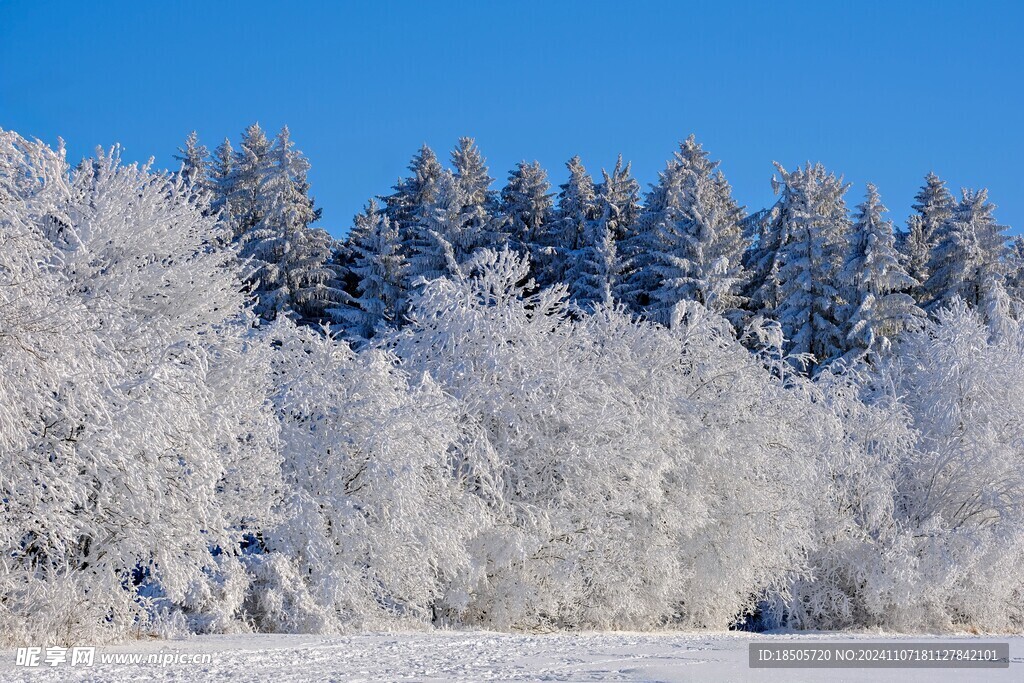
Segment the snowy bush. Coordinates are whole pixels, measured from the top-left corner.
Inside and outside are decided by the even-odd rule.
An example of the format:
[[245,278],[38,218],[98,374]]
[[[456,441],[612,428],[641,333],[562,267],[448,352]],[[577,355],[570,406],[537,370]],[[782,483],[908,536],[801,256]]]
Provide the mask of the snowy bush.
[[0,376],[4,377],[0,544],[0,632],[18,637],[119,634],[145,625],[156,614],[190,606],[190,598],[203,584],[219,582],[217,552],[231,552],[243,528],[256,528],[267,518],[275,489],[276,424],[265,406],[265,367],[248,339],[243,295],[224,253],[210,248],[217,229],[185,196],[175,180],[102,154],[69,176],[62,153],[2,132],[0,175],[3,249],[4,333],[0,339]]
[[797,429],[809,407],[729,336],[727,323],[697,305],[681,310],[674,330],[632,321],[623,311],[606,309],[577,322],[568,318],[563,288],[527,293],[528,264],[510,252],[484,252],[453,280],[434,280],[414,305],[411,326],[395,340],[395,349],[411,372],[428,371],[462,403],[470,418],[482,425],[500,461],[503,521],[474,550],[483,569],[467,619],[493,627],[647,628],[669,624],[724,628],[767,590],[782,585],[806,541],[805,498],[815,463]]
[[[280,417],[285,479],[291,490],[282,523],[265,537],[271,555],[253,558],[263,587],[256,591],[253,610],[263,626],[275,630],[302,631],[421,623],[456,616],[466,605],[459,587],[470,570],[469,546],[471,539],[492,524],[485,505],[491,474],[486,451],[453,402],[427,375],[408,377],[391,354],[373,349],[357,355],[346,344],[289,323],[279,323],[270,333],[275,347],[273,400]],[[286,595],[300,583],[307,594]]]

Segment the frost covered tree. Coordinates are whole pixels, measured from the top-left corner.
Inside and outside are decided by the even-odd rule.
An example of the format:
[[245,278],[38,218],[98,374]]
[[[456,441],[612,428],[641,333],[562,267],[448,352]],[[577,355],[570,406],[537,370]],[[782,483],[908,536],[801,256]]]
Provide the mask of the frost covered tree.
[[[0,233],[9,248],[0,278],[9,279],[0,291],[19,297],[0,306],[5,333],[0,336],[0,376],[4,377],[0,459],[7,476],[0,486],[0,541],[5,559],[0,575],[0,633],[6,639],[65,643],[112,637],[176,622],[195,630],[230,628],[248,583],[240,559],[242,538],[268,524],[280,485],[274,418],[266,410],[266,358],[249,336],[249,315],[229,252],[211,247],[220,241],[218,225],[195,205],[180,178],[118,163],[117,153],[103,153],[70,175],[63,154],[2,131],[0,141]],[[22,281],[18,262],[34,266],[36,276]],[[32,318],[23,315],[24,296],[32,296]]]
[[598,219],[595,188],[593,180],[577,155],[565,163],[569,173],[568,181],[560,186],[556,213],[543,240],[544,246],[550,252],[546,271],[539,274],[538,280],[546,286],[563,281],[571,264],[571,255],[583,246],[585,237],[591,226],[591,222]]
[[238,242],[259,223],[265,213],[261,200],[260,191],[273,145],[258,123],[253,123],[244,130],[241,136],[240,147],[235,156],[228,176],[222,184],[222,200],[227,221],[230,227],[233,241]]
[[357,282],[356,287],[357,293],[350,306],[342,307],[337,316],[343,318],[346,332],[357,338],[369,339],[387,327],[397,325],[404,308],[404,287],[406,263],[401,253],[398,230],[371,199],[362,217],[366,224],[348,244],[352,254],[350,269]]
[[500,211],[506,220],[503,230],[511,247],[531,257],[544,261],[543,250],[543,239],[553,218],[553,204],[546,172],[537,161],[530,163],[522,161],[510,172],[506,186],[502,188],[500,196]]
[[613,225],[615,220],[614,205],[600,197],[597,203],[601,209],[601,214],[586,224],[579,246],[570,255],[570,264],[565,276],[573,302],[585,310],[592,310],[596,306],[612,306],[614,302],[614,294],[621,270]]
[[240,236],[239,256],[248,261],[257,303],[255,311],[267,321],[282,315],[292,316],[300,320],[316,322],[329,318],[328,312],[340,299],[334,285],[334,273],[328,265],[331,254],[332,240],[326,231],[309,227],[321,214],[308,194],[307,175],[309,164],[292,142],[288,128],[284,127],[260,167],[256,203],[258,220]]
[[[784,581],[782,567],[792,567],[807,536],[802,523],[817,439],[805,442],[796,425],[813,423],[814,406],[792,393],[731,337],[730,325],[696,305],[679,310],[673,329],[635,321],[619,310],[602,309],[596,316],[570,318],[564,286],[533,292],[524,285],[530,268],[516,253],[483,251],[452,279],[436,279],[426,287],[411,309],[412,324],[396,336],[395,351],[413,375],[428,371],[463,408],[471,424],[481,425],[501,476],[495,487],[495,523],[474,539],[474,580],[468,587],[463,622],[501,628],[637,628],[649,623],[722,628],[751,605],[752,597]],[[741,547],[744,561],[731,560]]]
[[497,204],[497,196],[491,188],[493,181],[489,174],[486,162],[472,138],[464,137],[459,140],[458,146],[452,153],[452,162],[454,177],[460,196],[461,208],[458,219],[458,224],[453,231],[458,236],[453,245],[456,251],[456,259],[461,262],[469,258],[476,249],[486,245],[494,239],[497,218],[493,215]]
[[930,314],[949,304],[958,297],[972,307],[980,307],[990,291],[1004,280],[1006,245],[1005,226],[998,225],[992,215],[995,206],[988,202],[987,190],[973,191],[965,189],[962,198],[939,230],[940,237],[931,252],[928,266],[929,278],[924,286],[925,308]]
[[[384,197],[385,213],[391,222],[397,226],[404,243],[408,240],[412,227],[425,206],[436,200],[437,184],[443,172],[443,168],[432,149],[424,144],[410,162],[408,169],[412,175],[399,180],[393,188],[393,193]],[[410,255],[407,248],[406,255]]]
[[848,237],[849,223],[844,196],[849,186],[818,163],[790,172],[776,164],[782,180],[775,183],[782,192],[781,206],[771,228],[779,247],[768,270],[768,281],[762,285],[774,287],[778,297],[774,312],[788,341],[788,352],[795,356],[804,355],[811,370],[844,354],[846,350],[844,335],[846,307],[839,288],[839,274]]
[[476,224],[463,222],[467,215],[464,211],[466,204],[466,196],[453,174],[444,169],[437,181],[433,199],[419,207],[408,233],[406,245],[408,252],[408,265],[405,278],[405,289],[410,291],[420,286],[423,281],[445,276],[457,265],[460,256],[464,257],[467,251],[471,251],[476,235]]
[[377,629],[454,620],[466,609],[468,579],[476,576],[472,562],[473,539],[492,525],[482,491],[491,475],[487,449],[464,421],[459,406],[424,373],[411,378],[390,354],[371,349],[357,355],[345,344],[296,326],[284,319],[268,331],[274,348],[272,401],[280,419],[284,478],[290,494],[281,522],[265,534],[267,552],[252,559],[253,596],[247,607],[261,631],[329,632],[347,628]]
[[[234,195],[234,185],[236,180],[235,167],[236,158],[230,139],[225,138],[221,144],[217,146],[212,156],[209,171],[209,184],[211,193],[210,204],[210,212],[221,221],[224,225],[231,226],[232,220],[229,198]],[[228,231],[227,240],[234,239],[234,228]]]
[[838,276],[852,311],[848,321],[846,340],[852,351],[887,351],[891,345],[891,339],[903,331],[919,327],[924,315],[909,293],[919,284],[903,270],[895,244],[894,230],[890,221],[883,219],[882,214],[888,210],[882,204],[876,187],[869,182],[864,202],[858,207],[849,236],[849,246],[843,266]]
[[491,187],[493,180],[490,176],[486,161],[472,137],[461,137],[458,142],[458,146],[452,151],[451,156],[452,165],[458,184],[465,195],[467,205],[480,207],[486,212],[492,211],[497,199]]
[[741,224],[742,210],[732,198],[731,189],[718,168],[718,162],[710,162],[707,154],[691,135],[682,145],[676,156],[676,182],[666,187],[666,192],[675,194],[665,199],[671,219],[657,221],[651,245],[657,250],[650,256],[650,267],[658,284],[650,295],[649,314],[653,319],[667,321],[677,303],[684,300],[697,301],[709,308],[720,312],[735,311],[741,303],[738,294],[744,278],[743,257],[745,246]]
[[682,175],[677,154],[659,174],[658,182],[652,186],[646,196],[633,228],[620,245],[623,264],[623,275],[618,291],[618,298],[633,311],[638,313],[647,309],[651,302],[651,295],[658,287],[656,256],[663,251],[659,242],[663,233],[672,228],[681,217],[680,208]]
[[1009,245],[1007,255],[1006,290],[1017,306],[1024,306],[1024,237],[1018,236],[1012,239]]
[[584,308],[590,309],[598,304],[609,306],[613,304],[615,292],[619,289],[622,265],[617,246],[635,221],[637,206],[637,183],[631,176],[629,164],[624,165],[620,154],[612,173],[602,170],[603,181],[598,185],[593,209],[597,217],[586,224],[579,245],[569,256],[570,262],[566,275],[573,301]]
[[197,131],[193,131],[186,137],[185,146],[178,149],[178,154],[173,157],[181,164],[178,174],[185,185],[191,190],[194,197],[199,201],[208,201],[210,188],[209,177],[211,166],[208,149],[199,143]]

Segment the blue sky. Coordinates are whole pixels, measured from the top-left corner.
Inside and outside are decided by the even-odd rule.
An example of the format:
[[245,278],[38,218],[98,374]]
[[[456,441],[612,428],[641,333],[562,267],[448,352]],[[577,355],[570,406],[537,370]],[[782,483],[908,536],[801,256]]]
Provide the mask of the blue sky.
[[272,131],[286,123],[312,164],[312,189],[324,211],[322,225],[340,236],[367,197],[387,192],[420,144],[428,143],[444,158],[460,134],[475,136],[500,183],[516,161],[538,159],[556,184],[565,180],[564,161],[577,153],[595,175],[621,152],[646,187],[681,140],[693,131],[722,166],[739,200],[752,210],[771,203],[772,160],[791,166],[818,160],[853,182],[849,204],[859,203],[865,181],[877,183],[897,225],[902,224],[924,173],[933,169],[954,188],[988,186],[1000,222],[1024,228],[1024,130],[1024,54],[1017,39],[1024,21],[1024,3],[944,2],[480,2],[76,2],[0,1],[0,126],[52,142],[62,135],[74,160],[98,146],[121,142],[125,157],[169,166],[175,149],[192,128],[210,148],[256,119]]

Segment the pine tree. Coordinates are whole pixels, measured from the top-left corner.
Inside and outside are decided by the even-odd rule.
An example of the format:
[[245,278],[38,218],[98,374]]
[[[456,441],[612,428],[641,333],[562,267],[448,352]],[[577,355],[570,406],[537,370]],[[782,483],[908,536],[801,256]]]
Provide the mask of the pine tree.
[[455,177],[465,197],[467,205],[479,206],[489,213],[494,208],[496,201],[495,193],[491,188],[494,179],[489,176],[489,171],[484,158],[472,137],[461,137],[458,142],[458,146],[452,151],[451,156]]
[[698,301],[712,310],[723,312],[736,309],[741,301],[738,294],[744,275],[742,261],[745,248],[742,226],[742,210],[732,198],[730,187],[718,168],[718,163],[709,161],[708,156],[692,135],[683,144],[677,156],[678,181],[669,190],[678,194],[670,199],[675,221],[662,220],[657,224],[654,243],[658,249],[651,257],[651,267],[659,284],[651,294],[650,317],[667,322],[676,304],[684,300]]
[[[944,224],[951,214],[955,205],[955,201],[942,180],[932,171],[925,176],[925,184],[915,196],[915,202],[912,206],[915,212],[907,221],[908,232],[905,248],[905,260],[908,274],[924,286],[930,274],[928,270],[928,262],[935,247],[943,238],[942,231]],[[920,296],[924,293],[919,289],[916,294]]]
[[1024,237],[1018,236],[1011,241],[1008,249],[1006,263],[1007,261],[1006,290],[1012,301],[1019,307],[1024,306]]
[[178,154],[173,157],[182,164],[177,174],[189,191],[189,195],[196,201],[204,202],[209,201],[210,185],[209,177],[211,166],[208,149],[199,143],[197,131],[193,131],[186,137],[185,146],[178,149]]
[[930,256],[931,249],[925,229],[925,221],[921,215],[915,214],[908,218],[907,225],[908,229],[903,242],[902,259],[908,275],[920,283],[915,289],[914,294],[916,298],[920,298],[922,284],[927,280],[928,274],[927,267]]
[[548,286],[564,280],[568,269],[572,264],[572,254],[583,246],[591,222],[598,219],[595,187],[592,179],[582,164],[579,156],[575,156],[565,164],[570,173],[567,182],[560,186],[557,211],[542,242],[550,252],[547,270],[539,274],[538,281],[542,286]]
[[843,196],[848,188],[841,179],[829,173],[818,163],[788,173],[781,165],[775,164],[782,177],[785,201],[773,231],[786,238],[778,250],[776,276],[778,299],[775,314],[789,343],[787,351],[792,354],[809,354],[809,369],[814,369],[845,353],[845,304],[838,288],[838,275],[849,232],[849,220]]
[[456,251],[465,254],[473,237],[462,231],[464,214],[465,196],[454,175],[444,169],[436,182],[436,189],[432,200],[420,207],[412,223],[406,245],[408,249],[408,268],[406,272],[406,289],[412,291],[420,283],[442,277],[450,273],[458,258]]
[[915,196],[915,203],[911,206],[922,218],[922,228],[925,239],[930,247],[934,245],[939,237],[942,226],[952,213],[956,202],[945,186],[945,182],[932,172],[926,175],[925,184]]
[[346,331],[356,338],[369,339],[383,329],[397,324],[404,309],[404,282],[406,266],[405,260],[400,251],[398,231],[388,218],[378,208],[377,204],[371,200],[365,211],[357,220],[364,223],[348,244],[353,256],[350,270],[357,280],[356,295],[349,306],[341,308],[339,315],[344,320]]
[[[251,260],[251,275],[258,300],[255,311],[267,321],[285,315],[306,322],[319,322],[329,318],[328,311],[338,304],[340,293],[336,291],[333,272],[328,265],[331,254],[332,240],[326,230],[309,228],[320,216],[312,198],[308,196],[308,160],[294,147],[288,128],[284,127],[276,139],[272,149],[262,157],[264,163],[256,170],[259,180],[253,216],[259,220],[240,237],[240,257]],[[243,145],[246,153],[256,159],[257,155]]]
[[622,263],[618,251],[618,244],[629,231],[635,221],[638,210],[638,185],[631,175],[629,163],[624,165],[621,154],[611,174],[602,169],[603,181],[598,185],[594,206],[597,218],[586,224],[580,245],[570,256],[570,266],[566,277],[573,300],[582,308],[591,311],[596,304],[611,305],[621,283]]
[[930,314],[951,304],[956,296],[972,307],[981,306],[991,288],[1002,282],[1005,272],[1006,245],[1005,226],[998,225],[992,215],[995,206],[989,203],[987,190],[973,191],[964,189],[962,199],[938,230],[941,238],[932,249],[928,265],[930,276],[924,287],[925,308]]
[[253,123],[242,133],[239,151],[235,155],[229,194],[225,198],[226,206],[234,233],[234,240],[239,241],[262,220],[265,208],[261,201],[260,192],[272,147],[271,143],[258,123]]
[[659,175],[658,182],[651,187],[630,233],[620,244],[622,267],[623,272],[617,293],[618,299],[636,314],[648,310],[652,301],[651,296],[659,285],[656,269],[656,255],[666,251],[660,241],[665,233],[681,219],[682,180],[683,176],[677,152]]
[[848,323],[846,341],[850,349],[858,353],[865,351],[887,351],[890,346],[890,339],[904,330],[919,328],[925,315],[909,294],[918,284],[904,269],[895,246],[894,230],[891,222],[881,217],[887,210],[882,204],[876,186],[868,183],[865,201],[859,205],[850,233],[849,248],[839,278],[844,290],[844,298],[849,301],[853,311]]
[[[211,215],[217,216],[223,224],[229,224],[233,218],[230,212],[228,198],[234,194],[235,170],[235,155],[230,140],[226,138],[216,149],[211,163],[210,176],[211,202],[210,209]],[[229,234],[234,236],[234,229],[229,229]]]
[[[403,243],[407,243],[411,234],[412,226],[425,206],[436,200],[437,184],[443,169],[432,149],[424,144],[413,157],[408,167],[413,175],[399,180],[393,188],[394,192],[382,198],[385,203],[385,214],[398,230]],[[402,248],[409,254],[408,245]]]
[[[510,172],[507,185],[501,190],[499,211],[505,219],[496,240],[507,239],[510,247],[530,257],[533,273],[543,272],[548,266],[544,238],[554,217],[552,197],[546,172],[537,161],[530,163],[522,161]],[[501,245],[494,244],[495,249]]]
[[454,243],[457,261],[462,262],[468,259],[478,248],[489,245],[494,236],[494,220],[493,213],[497,205],[497,198],[491,187],[493,180],[490,176],[485,160],[476,146],[472,138],[463,137],[451,155],[454,172],[454,178],[459,191],[461,207],[460,211],[459,224],[454,230],[459,236]]

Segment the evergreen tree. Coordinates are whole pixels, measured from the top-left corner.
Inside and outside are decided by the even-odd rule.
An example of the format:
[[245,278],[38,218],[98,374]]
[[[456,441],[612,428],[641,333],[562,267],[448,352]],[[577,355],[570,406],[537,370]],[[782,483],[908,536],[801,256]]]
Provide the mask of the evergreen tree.
[[[943,226],[950,216],[955,205],[955,201],[942,180],[932,171],[925,176],[925,184],[915,196],[915,202],[912,206],[915,212],[908,220],[908,232],[904,253],[908,274],[924,286],[930,274],[928,270],[928,262],[935,247],[943,238],[942,232]],[[919,288],[917,292],[920,301],[923,291]]]
[[778,297],[775,315],[788,342],[787,352],[798,355],[807,354],[808,369],[813,370],[844,353],[845,321],[843,317],[846,307],[838,288],[838,278],[849,230],[849,220],[843,196],[848,188],[841,179],[829,173],[818,163],[788,173],[781,165],[775,164],[782,178],[785,204],[781,207],[773,232],[785,238],[778,250],[774,268]]
[[185,146],[178,149],[178,154],[173,157],[180,162],[181,166],[177,174],[188,190],[188,194],[196,201],[204,202],[209,201],[210,182],[209,177],[211,166],[208,149],[199,143],[197,131],[193,131],[186,137]]
[[468,205],[479,206],[489,213],[494,207],[497,200],[491,187],[493,180],[489,175],[489,171],[484,158],[472,137],[461,137],[458,142],[458,146],[452,151],[451,156],[455,177]]
[[672,184],[670,191],[679,194],[670,199],[675,221],[662,220],[657,224],[654,243],[658,251],[651,255],[651,266],[658,283],[651,295],[650,317],[667,322],[676,304],[684,300],[698,301],[709,308],[721,312],[737,309],[740,302],[738,295],[744,272],[742,262],[745,246],[742,227],[742,210],[732,198],[730,187],[718,168],[718,163],[709,161],[708,155],[691,135],[683,144],[677,157],[679,182]]
[[548,268],[538,278],[539,283],[546,286],[563,280],[566,276],[567,270],[572,264],[572,254],[583,246],[587,237],[591,222],[598,219],[595,187],[592,179],[582,164],[579,156],[575,156],[565,164],[570,173],[567,182],[561,185],[558,197],[558,208],[543,243],[551,252]]
[[928,266],[930,276],[924,287],[925,309],[930,313],[947,306],[957,297],[972,307],[981,306],[991,288],[1002,283],[1005,272],[1006,243],[1005,226],[998,225],[992,215],[995,206],[988,202],[987,190],[973,191],[964,189],[962,199],[939,229],[940,239],[931,250]]
[[[218,217],[223,224],[230,224],[233,218],[230,213],[228,198],[234,194],[235,170],[235,154],[229,139],[225,138],[223,142],[216,148],[211,162],[210,175],[211,202],[210,209],[211,214]],[[234,236],[234,229],[229,229],[228,234]]]
[[[393,193],[382,198],[385,203],[385,213],[389,219],[397,228],[404,244],[410,239],[413,224],[426,205],[436,200],[437,184],[443,169],[432,149],[424,144],[413,157],[408,167],[412,175],[399,180],[393,188]],[[406,243],[404,249],[408,254],[409,248]]]
[[611,305],[621,285],[622,262],[618,253],[618,244],[631,229],[638,212],[638,184],[632,177],[630,164],[623,165],[621,154],[611,174],[602,169],[602,182],[598,185],[594,206],[597,218],[587,223],[580,246],[570,255],[571,263],[567,276],[570,292],[577,305],[591,311],[596,304]]
[[261,199],[261,190],[272,147],[271,143],[258,123],[253,123],[242,133],[239,151],[235,155],[232,177],[230,181],[230,192],[225,198],[227,210],[230,216],[230,224],[234,232],[233,237],[235,241],[242,240],[263,218],[265,207]]
[[406,272],[406,289],[413,290],[420,283],[442,277],[450,273],[458,261],[457,249],[460,255],[470,251],[473,235],[463,230],[465,196],[454,175],[444,169],[436,182],[436,189],[432,200],[420,207],[413,221],[407,242],[409,267]]
[[494,220],[493,213],[497,204],[495,193],[490,189],[493,182],[483,157],[471,138],[465,137],[459,139],[458,147],[451,153],[454,172],[454,179],[458,189],[461,206],[458,224],[452,231],[459,236],[454,243],[457,261],[462,262],[469,258],[477,248],[488,246],[494,237]]
[[[256,312],[267,321],[284,314],[306,322],[319,322],[327,319],[340,298],[334,282],[334,274],[328,264],[331,254],[332,241],[326,230],[309,228],[320,216],[308,191],[308,160],[294,147],[288,128],[284,127],[276,139],[272,149],[262,157],[264,163],[256,170],[259,180],[253,216],[258,218],[257,222],[240,237],[240,257],[251,260],[250,280],[254,283],[254,292],[257,297]],[[259,157],[243,143],[244,153],[254,159]]]
[[1024,306],[1024,237],[1018,236],[1013,238],[1008,249],[1006,261],[1007,265],[1006,290],[1012,301],[1018,306]]
[[850,234],[850,246],[839,277],[844,290],[844,298],[849,301],[853,311],[849,320],[846,341],[850,349],[855,352],[888,350],[891,338],[904,330],[919,328],[925,315],[908,293],[919,284],[904,271],[895,247],[894,229],[891,222],[881,217],[887,210],[882,204],[876,186],[868,183],[865,201],[859,205]]
[[902,260],[905,265],[908,275],[920,283],[915,289],[915,298],[920,298],[922,284],[927,280],[928,274],[927,267],[930,256],[931,249],[926,232],[924,219],[919,213],[909,217],[907,224],[908,229],[902,247]]
[[618,290],[618,299],[634,312],[639,313],[648,309],[652,301],[651,295],[659,287],[656,256],[666,251],[660,241],[666,232],[681,219],[682,179],[683,175],[677,152],[659,175],[658,182],[651,186],[631,232],[620,244],[621,259],[623,272]]
[[922,228],[925,239],[930,247],[934,245],[939,237],[942,226],[951,215],[956,203],[942,180],[934,172],[929,172],[925,178],[925,184],[915,196],[915,202],[912,207],[922,219]]
[[345,322],[346,331],[352,336],[368,340],[381,330],[398,323],[404,307],[404,283],[406,264],[401,252],[398,231],[386,216],[380,212],[376,203],[371,200],[365,211],[357,220],[364,222],[349,242],[353,258],[350,270],[357,280],[357,294],[352,300],[350,305],[342,308],[339,315]]
[[512,248],[530,257],[533,273],[542,272],[547,266],[544,238],[554,217],[552,197],[546,172],[537,161],[530,163],[522,161],[510,172],[507,185],[500,192],[500,211],[505,221],[495,239],[500,240],[504,236]]

